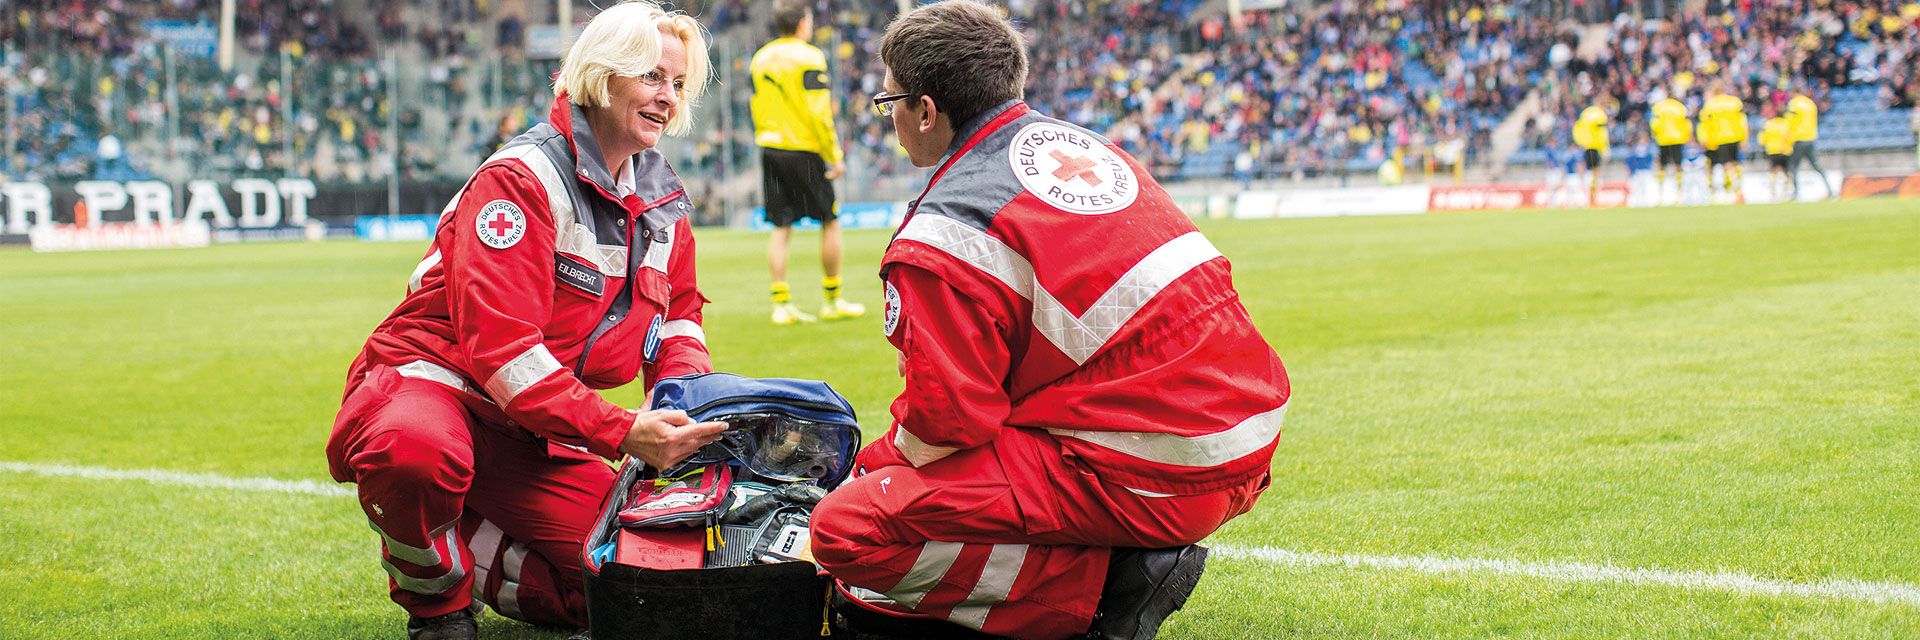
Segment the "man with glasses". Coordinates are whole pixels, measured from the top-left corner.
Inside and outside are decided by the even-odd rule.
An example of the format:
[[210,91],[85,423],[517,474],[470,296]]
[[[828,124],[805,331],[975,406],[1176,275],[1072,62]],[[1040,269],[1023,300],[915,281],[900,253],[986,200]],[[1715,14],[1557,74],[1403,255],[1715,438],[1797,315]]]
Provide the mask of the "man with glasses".
[[822,231],[821,245],[823,304],[819,317],[830,320],[863,316],[864,306],[840,299],[841,238],[833,182],[845,173],[833,119],[824,53],[807,42],[813,31],[813,17],[808,0],[776,0],[771,22],[780,36],[760,49],[751,60],[754,91],[751,106],[757,145],[761,148],[763,187],[767,220],[775,226],[768,251],[771,276],[772,322],[780,326],[813,321],[817,318],[794,307],[786,277],[789,243],[793,224],[808,217],[819,221]]
[[856,477],[830,494],[813,514],[813,552],[854,600],[847,609],[1022,638],[1152,638],[1165,618],[1184,604],[1204,570],[1206,550],[1194,544],[1251,507],[1267,485],[1290,389],[1282,363],[1254,326],[1231,283],[1230,265],[1134,159],[1099,135],[1033,111],[1021,100],[1028,67],[1023,38],[994,8],[963,0],[922,6],[893,20],[880,46],[886,90],[872,99],[915,165],[935,170],[883,257],[886,310],[883,330],[899,354],[904,391],[892,404],[893,427],[856,457]]

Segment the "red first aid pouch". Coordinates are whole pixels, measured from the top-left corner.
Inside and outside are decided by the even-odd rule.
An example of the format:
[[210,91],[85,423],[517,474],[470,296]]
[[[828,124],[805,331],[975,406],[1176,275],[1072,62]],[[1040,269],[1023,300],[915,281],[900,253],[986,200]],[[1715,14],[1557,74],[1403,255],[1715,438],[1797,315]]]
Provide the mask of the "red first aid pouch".
[[731,468],[726,463],[715,463],[696,467],[673,476],[639,480],[634,482],[617,517],[620,527],[645,528],[691,526],[711,527],[717,523],[730,498],[729,492],[732,482]]

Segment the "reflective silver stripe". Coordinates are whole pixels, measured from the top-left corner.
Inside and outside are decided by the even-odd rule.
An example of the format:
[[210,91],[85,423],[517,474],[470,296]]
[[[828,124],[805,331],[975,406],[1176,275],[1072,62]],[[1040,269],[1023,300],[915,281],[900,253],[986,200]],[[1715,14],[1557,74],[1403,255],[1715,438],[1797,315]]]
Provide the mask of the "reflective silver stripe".
[[525,544],[515,543],[508,547],[502,561],[503,580],[520,582],[523,564],[529,552],[529,548]]
[[[1157,248],[1133,266],[1120,278],[1079,318],[1072,318],[1063,308],[1054,307],[1064,317],[1057,323],[1040,323],[1036,317],[1036,326],[1077,363],[1083,364],[1109,340],[1127,321],[1170,284],[1199,265],[1221,256],[1220,252],[1198,231],[1182,235]],[[1040,313],[1036,304],[1036,316]]]
[[517,601],[517,592],[519,583],[502,580],[496,601],[492,603],[502,615],[516,619],[524,619],[523,615]]
[[522,615],[517,599],[517,591],[522,581],[521,577],[523,564],[530,550],[526,544],[514,543],[507,548],[502,559],[502,577],[498,594],[494,603],[503,615],[519,619]]
[[442,257],[441,253],[437,248],[420,262],[409,278],[408,293],[412,293],[420,287],[425,276],[432,268],[440,264]]
[[846,584],[849,594],[856,598],[865,602],[891,606],[898,606],[898,603],[882,593],[854,585]]
[[660,338],[663,342],[668,339],[678,337],[690,337],[705,346],[706,338],[703,328],[697,323],[690,320],[681,319],[669,321],[663,324],[660,334]]
[[578,220],[566,179],[572,179],[571,173],[564,177],[538,145],[523,145],[500,150],[489,161],[504,159],[516,160],[531,170],[546,192],[549,207],[555,227],[555,250],[587,259],[607,276],[623,277],[627,275],[627,247],[595,244],[595,235],[588,226]]
[[459,523],[457,519],[433,530],[428,536],[429,546],[425,548],[417,547],[396,540],[369,519],[369,527],[379,534],[388,555],[419,566],[430,567],[439,566],[442,560],[441,556],[432,545],[433,540],[443,537],[447,539],[449,547],[457,544],[456,532],[451,529]]
[[474,393],[473,389],[461,375],[431,362],[421,360],[394,367],[395,371],[405,377],[430,380],[441,383],[467,393]]
[[[382,566],[397,585],[404,590],[425,595],[436,595],[445,592],[463,579],[466,574],[462,565],[456,520],[436,530],[430,539],[443,538],[448,552],[448,572],[434,578],[415,578],[404,573],[385,557],[382,558]],[[395,542],[377,527],[373,527],[375,531],[380,532],[386,545],[387,556],[396,557],[408,563],[428,567],[438,567],[441,563],[440,555],[433,548],[423,549]],[[444,537],[439,531],[445,530]]]
[[978,630],[982,628],[993,607],[1006,600],[1025,560],[1028,548],[1025,544],[994,545],[980,577],[966,599],[954,607],[948,617],[950,621]]
[[1073,438],[1151,462],[1169,465],[1193,467],[1210,467],[1226,463],[1254,453],[1272,443],[1280,435],[1286,404],[1279,408],[1253,416],[1227,430],[1202,436],[1188,437],[1164,433],[1046,429],[1054,435]]
[[658,232],[659,237],[648,249],[643,258],[642,267],[653,269],[662,273],[668,273],[668,266],[672,251],[674,238],[674,227],[667,227]]
[[1127,491],[1143,497],[1154,498],[1164,498],[1173,496],[1174,494],[1163,493],[1155,492],[1123,486]]
[[945,457],[957,451],[957,448],[930,445],[913,434],[902,426],[896,424],[894,428],[895,434],[893,440],[894,445],[910,463],[917,467]]
[[491,569],[489,565],[495,561],[504,533],[490,521],[484,519],[469,544],[469,548],[474,557],[474,581],[472,591],[476,598],[486,601],[484,590]]
[[561,364],[551,354],[544,344],[537,344],[501,367],[485,384],[486,393],[500,406],[505,407],[521,392],[562,368]]
[[884,592],[891,599],[908,608],[916,607],[953,565],[964,547],[963,543],[928,541],[923,547],[910,570],[895,587]]
[[1133,316],[1171,283],[1198,266],[1222,255],[1199,231],[1186,233],[1156,248],[1117,280],[1083,315],[1075,316],[1038,282],[1030,262],[1000,240],[960,222],[938,215],[915,216],[901,231],[897,238],[925,243],[979,269],[1006,284],[1012,291],[1032,302],[1034,328],[1077,364],[1083,364],[1108,342]]
[[445,592],[466,577],[465,570],[459,563],[457,547],[449,548],[455,562],[448,572],[436,578],[426,579],[414,578],[403,573],[391,563],[383,559],[382,564],[389,575],[399,587],[405,590],[424,595],[437,595]]
[[1032,299],[1035,280],[1031,263],[997,238],[952,219],[935,215],[915,215],[899,232],[896,240],[913,240],[932,246],[978,268],[1001,281],[1023,298]]

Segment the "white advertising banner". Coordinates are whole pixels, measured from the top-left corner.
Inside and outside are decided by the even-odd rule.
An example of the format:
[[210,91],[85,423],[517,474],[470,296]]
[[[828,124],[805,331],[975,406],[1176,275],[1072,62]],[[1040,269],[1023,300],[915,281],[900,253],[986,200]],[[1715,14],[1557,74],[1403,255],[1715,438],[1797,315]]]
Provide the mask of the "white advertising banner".
[[49,224],[34,227],[29,234],[30,248],[36,252],[57,252],[103,250],[206,247],[211,242],[211,227],[201,220],[191,220],[172,224],[138,223],[103,223],[91,225]]
[[1369,187],[1295,190],[1283,193],[1275,212],[1277,217],[1309,217],[1363,215],[1405,215],[1426,213],[1429,203],[1430,189],[1426,184],[1390,187]]

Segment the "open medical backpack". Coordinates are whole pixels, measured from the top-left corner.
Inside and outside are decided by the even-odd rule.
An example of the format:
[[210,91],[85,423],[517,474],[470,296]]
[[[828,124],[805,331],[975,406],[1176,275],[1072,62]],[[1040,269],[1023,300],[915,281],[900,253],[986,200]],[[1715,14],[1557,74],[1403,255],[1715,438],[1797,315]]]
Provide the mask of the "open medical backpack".
[[595,640],[654,638],[750,639],[815,638],[830,634],[827,606],[829,579],[811,559],[809,519],[814,503],[849,476],[859,444],[859,429],[850,403],[823,382],[791,379],[753,379],[721,372],[665,379],[654,389],[652,409],[685,409],[695,421],[723,421],[730,425],[720,439],[673,469],[659,470],[630,459],[621,472],[588,538],[583,562],[589,619]]

